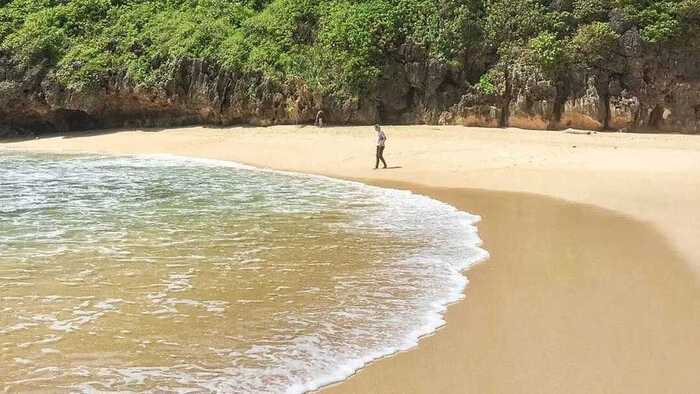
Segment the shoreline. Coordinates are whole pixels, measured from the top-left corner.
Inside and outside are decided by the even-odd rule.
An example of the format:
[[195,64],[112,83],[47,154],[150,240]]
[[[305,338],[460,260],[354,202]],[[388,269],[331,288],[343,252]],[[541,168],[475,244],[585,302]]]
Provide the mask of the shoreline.
[[[431,335],[423,337],[416,348],[376,360],[344,381],[327,386],[318,391],[325,393],[387,392],[392,393],[460,392],[473,393],[512,393],[529,392],[552,393],[661,393],[690,392],[700,381],[693,369],[699,359],[700,341],[692,337],[700,325],[700,287],[683,259],[651,224],[641,222],[627,215],[590,205],[574,203],[545,196],[516,192],[495,192],[486,190],[430,187],[402,182],[367,182],[372,185],[410,190],[483,216],[478,225],[479,234],[491,256],[483,263],[473,265],[465,274],[469,279],[464,299],[450,305],[444,317],[446,324]],[[577,225],[568,241],[556,233],[556,215],[574,216]],[[503,227],[524,222],[534,232],[512,236],[502,231]],[[626,235],[618,246],[602,243],[608,236],[620,232]],[[576,254],[582,237],[592,246],[584,254]],[[585,260],[595,255],[612,265],[591,264]],[[664,261],[663,280],[655,279],[660,259]],[[634,240],[643,241],[644,248],[638,248]],[[687,342],[678,343],[678,338],[686,338]],[[568,261],[559,261],[565,255]]]
[[[394,171],[371,172],[360,166],[354,150],[372,136],[355,129],[298,130],[279,128],[227,131],[193,128],[154,133],[130,132],[30,141],[9,145],[38,150],[86,150],[101,153],[172,153],[204,158],[233,160],[255,166],[309,173],[357,181],[381,187],[405,188],[483,217],[477,228],[491,259],[470,269],[466,299],[450,305],[445,316],[448,325],[421,339],[417,347],[373,361],[346,380],[321,389],[330,392],[524,392],[682,392],[700,383],[692,368],[700,361],[700,343],[693,335],[700,326],[700,293],[697,251],[689,241],[698,232],[692,228],[698,217],[697,184],[690,178],[699,173],[682,173],[679,168],[695,170],[700,144],[688,146],[665,136],[636,138],[629,136],[597,137],[523,132],[522,136],[459,128],[471,134],[462,140],[461,131],[409,126],[405,136],[390,132],[390,146],[422,154],[426,140],[438,145],[435,152],[444,152],[433,169],[410,157],[387,157],[391,163],[409,164]],[[593,191],[567,199],[567,176],[583,171],[557,148],[549,147],[550,139],[563,140],[563,146],[587,144],[584,172],[604,174],[580,182]],[[649,174],[631,173],[629,167],[649,161],[648,156],[671,156],[676,160]],[[604,145],[612,139],[629,161],[592,164],[591,158],[605,158],[612,147]],[[473,147],[484,141],[498,148],[503,139],[514,139],[516,143],[486,157]],[[657,201],[680,183],[675,207],[661,205]],[[533,165],[533,152],[521,152],[523,139],[547,159]],[[612,194],[608,184],[626,180],[632,192]],[[636,196],[633,191],[647,189],[649,177],[669,189],[648,190],[646,195]],[[321,157],[305,156],[304,144],[313,144],[313,150],[330,151]],[[450,157],[454,145],[477,158]],[[681,234],[666,229],[678,225],[678,213],[685,213],[690,220],[680,223]],[[579,239],[588,239],[594,251],[581,248]],[[528,227],[530,232],[512,234],[506,229]],[[639,205],[619,210],[615,207],[635,202]],[[468,160],[477,160],[476,166],[464,165]],[[476,185],[476,189],[463,189],[463,184]],[[541,171],[552,178],[545,184]],[[483,180],[477,170],[489,173]],[[503,183],[491,189],[494,179]],[[508,179],[515,174],[528,179]],[[615,288],[623,287],[634,297]],[[583,263],[598,262],[594,268]],[[507,246],[522,253],[510,253]],[[659,199],[643,200],[648,195]]]

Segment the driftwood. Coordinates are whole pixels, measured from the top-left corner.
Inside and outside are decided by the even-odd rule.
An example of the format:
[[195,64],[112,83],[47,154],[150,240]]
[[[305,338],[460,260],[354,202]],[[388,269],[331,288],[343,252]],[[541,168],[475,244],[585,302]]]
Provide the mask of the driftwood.
[[596,131],[586,130],[582,130],[572,129],[570,128],[563,131],[564,133],[582,135],[592,135],[597,133]]

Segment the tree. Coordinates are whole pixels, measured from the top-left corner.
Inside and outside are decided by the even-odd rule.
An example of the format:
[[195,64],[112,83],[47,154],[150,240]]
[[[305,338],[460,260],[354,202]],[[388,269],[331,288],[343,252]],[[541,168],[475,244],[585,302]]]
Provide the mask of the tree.
[[609,0],[575,0],[573,4],[574,11],[573,14],[579,24],[584,24],[596,21],[604,21],[607,17],[607,15],[611,7]]
[[538,68],[546,75],[552,76],[562,69],[566,68],[566,55],[565,53],[566,43],[558,38],[555,34],[546,31],[531,39],[528,44],[528,49],[526,53],[527,61]]
[[619,34],[612,30],[609,24],[604,22],[595,22],[580,27],[571,41],[571,52],[579,64],[591,67],[600,67],[610,60],[618,46]]
[[530,38],[538,34],[545,25],[545,8],[538,2],[534,0],[517,0],[513,1],[505,0],[489,0],[487,3],[487,14],[485,22],[485,32],[489,43],[500,50],[506,50],[510,48],[523,45]]

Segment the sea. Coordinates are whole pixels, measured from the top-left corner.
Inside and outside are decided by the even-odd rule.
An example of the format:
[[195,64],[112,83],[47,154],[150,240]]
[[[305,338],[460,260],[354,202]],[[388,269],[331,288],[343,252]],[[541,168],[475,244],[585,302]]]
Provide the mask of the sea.
[[371,361],[415,346],[420,338],[441,327],[446,306],[462,298],[467,281],[464,270],[486,258],[475,225],[480,218],[423,195],[329,178],[259,169],[233,163],[163,155],[143,156],[63,155],[0,151],[0,392],[48,391],[52,392],[301,393],[343,380]]

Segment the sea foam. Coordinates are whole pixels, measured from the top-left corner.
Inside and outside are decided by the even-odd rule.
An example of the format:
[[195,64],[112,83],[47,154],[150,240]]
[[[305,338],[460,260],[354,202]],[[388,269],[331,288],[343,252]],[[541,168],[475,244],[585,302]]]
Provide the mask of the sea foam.
[[[197,158],[173,155],[162,154],[160,155],[149,155],[150,158],[164,162],[178,163],[182,161],[215,167],[222,166],[254,171],[261,171],[298,177],[307,177],[342,183],[384,195],[388,204],[393,204],[392,208],[410,212],[412,207],[420,206],[454,216],[455,227],[449,237],[456,239],[463,237],[465,256],[446,261],[433,257],[434,264],[450,264],[454,270],[454,277],[447,294],[440,298],[424,301],[430,307],[417,319],[419,323],[396,345],[370,350],[363,356],[337,364],[334,372],[314,377],[303,383],[293,383],[284,391],[288,394],[294,394],[315,390],[328,385],[342,381],[373,361],[416,347],[421,338],[433,334],[446,323],[443,317],[449,305],[463,299],[468,280],[464,274],[468,268],[489,258],[489,253],[481,247],[482,241],[476,234],[475,225],[482,220],[480,216],[461,211],[450,205],[434,199],[405,190],[377,187],[354,181],[344,180],[316,174],[305,174],[296,172],[256,167],[231,161]],[[403,225],[400,221],[386,224],[393,227]]]
[[[29,335],[23,350],[11,354],[19,360],[16,380],[0,381],[0,388],[21,388],[30,383],[20,375],[38,376],[30,381],[55,383],[81,391],[166,389],[177,392],[204,390],[216,392],[305,392],[345,379],[373,360],[409,349],[443,325],[446,306],[462,298],[468,282],[462,271],[488,257],[474,226],[480,218],[433,199],[407,191],[381,188],[345,180],[258,168],[232,162],[164,155],[116,157],[107,156],[25,157],[20,155],[19,160],[35,160],[11,179],[31,179],[17,186],[18,195],[0,189],[0,201],[14,201],[1,218],[10,230],[0,233],[6,245],[0,264],[0,275],[22,271],[23,280],[31,285],[41,280],[42,274],[63,279],[61,294],[43,294],[42,311],[33,311],[25,301],[29,296],[16,287],[8,298],[11,318],[0,332]],[[55,369],[52,358],[34,359],[27,352],[44,343],[53,343],[50,353],[65,354],[72,350],[59,347],[65,339],[77,335],[114,338],[160,357],[161,366],[140,366],[138,357],[124,365],[65,365]],[[184,343],[164,334],[140,332],[145,328],[101,326],[104,319],[132,322],[139,317],[159,320],[158,327],[183,327],[193,347],[177,352],[170,344]],[[51,229],[51,234],[28,243],[28,219]],[[35,263],[37,256],[56,264],[49,266]],[[270,288],[262,297],[256,292],[269,284]],[[44,333],[60,330],[62,337]]]

